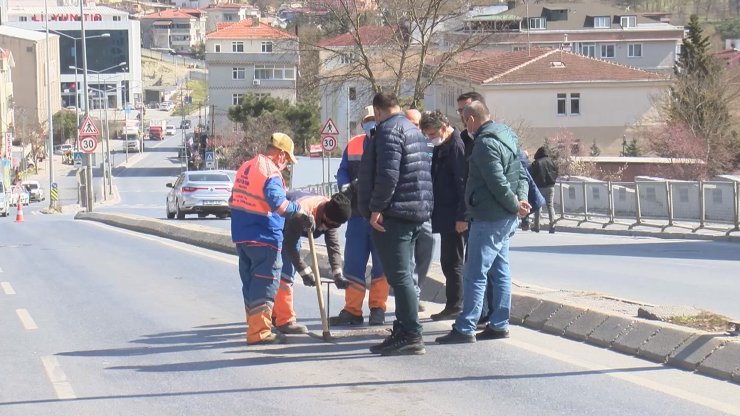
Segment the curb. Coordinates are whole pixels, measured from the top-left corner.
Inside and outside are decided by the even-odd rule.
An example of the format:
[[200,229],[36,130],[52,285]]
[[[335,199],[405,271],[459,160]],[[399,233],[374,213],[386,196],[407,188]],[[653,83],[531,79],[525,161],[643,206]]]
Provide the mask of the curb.
[[[569,225],[562,225],[556,224],[556,231],[561,232],[585,234],[595,234],[634,237],[648,237],[666,239],[678,239],[691,240],[714,241],[740,243],[740,235],[725,235],[725,232],[713,234],[700,234],[688,232],[666,232],[662,231],[660,232],[636,229],[613,229],[584,227]],[[626,224],[618,224],[627,226]]]
[[[740,342],[730,337],[656,321],[648,321],[638,318],[566,303],[561,303],[543,299],[530,294],[512,293],[511,323],[581,342],[609,349],[640,358],[740,384]],[[221,231],[193,224],[178,224],[173,221],[154,219],[140,216],[94,212],[90,213],[80,212],[75,216],[75,220],[87,220],[161,237],[229,254],[236,254],[228,231]],[[444,295],[444,280],[438,265],[434,263],[428,277],[421,282],[421,300],[440,303]],[[318,246],[317,252],[322,274],[329,273],[328,258],[324,247]],[[308,249],[303,245],[301,255],[309,255]]]

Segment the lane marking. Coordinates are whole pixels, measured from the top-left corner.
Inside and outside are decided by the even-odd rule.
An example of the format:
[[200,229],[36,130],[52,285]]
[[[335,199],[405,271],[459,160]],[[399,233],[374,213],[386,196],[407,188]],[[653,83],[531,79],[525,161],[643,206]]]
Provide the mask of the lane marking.
[[26,330],[32,330],[39,329],[35,322],[30,315],[30,313],[25,309],[16,309],[16,312],[23,325]]
[[[722,412],[732,414],[740,414],[740,408],[723,402],[695,394],[689,391],[673,387],[630,374],[609,372],[614,369],[606,366],[571,357],[557,352],[515,339],[509,338],[505,342],[511,345],[534,353],[579,367],[594,371],[604,371],[606,375],[646,388]],[[661,366],[656,365],[656,370],[661,369]]]
[[15,295],[16,293],[13,288],[11,284],[8,282],[0,282],[0,288],[1,286],[6,295]]
[[65,400],[76,399],[77,397],[73,389],[61,367],[56,357],[52,356],[42,356],[41,358],[47,377],[51,382],[56,394],[57,398],[61,400]]

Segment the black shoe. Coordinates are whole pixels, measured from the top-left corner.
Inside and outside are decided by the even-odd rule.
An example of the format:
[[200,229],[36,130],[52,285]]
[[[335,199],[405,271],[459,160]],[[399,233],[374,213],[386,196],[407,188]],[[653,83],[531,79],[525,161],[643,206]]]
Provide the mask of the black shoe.
[[553,228],[552,226],[549,230],[550,235],[551,234],[554,234],[555,232],[554,226]]
[[443,310],[438,313],[430,315],[430,318],[434,321],[455,320],[461,312],[461,308],[449,308],[445,307]]
[[476,340],[491,340],[507,338],[509,337],[509,330],[498,330],[494,329],[487,325],[484,330],[480,332],[475,335]]
[[391,334],[382,341],[381,343],[373,345],[369,349],[371,353],[380,354],[383,349],[394,343],[396,339],[402,332],[400,326],[396,320],[393,324],[393,328]]
[[380,354],[383,356],[416,355],[421,355],[425,354],[425,346],[422,337],[419,335],[410,335],[399,331],[399,334],[385,347],[380,350]]
[[536,233],[539,233],[540,231],[540,229],[538,228],[531,228],[531,232],[532,231]]
[[343,309],[338,315],[334,317],[330,317],[329,321],[330,325],[337,326],[358,325],[362,325],[364,320],[362,315],[358,316],[354,315]]
[[380,308],[371,308],[369,318],[369,325],[376,326],[385,324],[385,311]]
[[454,328],[446,335],[436,338],[436,342],[440,344],[450,344],[471,343],[475,343],[477,338],[473,335],[466,335],[459,332]]
[[478,320],[476,328],[480,330],[484,330],[487,326],[489,323],[488,314],[482,315],[484,314],[482,314],[480,319]]
[[521,224],[521,228],[523,231],[527,231],[530,230],[530,223],[528,222],[522,222]]

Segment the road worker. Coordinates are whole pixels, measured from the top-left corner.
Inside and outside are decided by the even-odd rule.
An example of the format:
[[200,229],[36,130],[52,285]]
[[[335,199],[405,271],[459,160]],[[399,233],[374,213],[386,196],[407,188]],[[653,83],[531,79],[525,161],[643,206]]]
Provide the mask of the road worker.
[[345,293],[345,305],[338,315],[330,318],[331,325],[360,325],[364,322],[363,313],[363,304],[367,288],[365,277],[367,262],[372,256],[371,278],[369,300],[370,315],[369,320],[369,325],[381,325],[385,323],[385,314],[389,288],[385,275],[370,238],[371,229],[367,219],[361,216],[357,208],[357,197],[356,182],[363,152],[369,141],[375,126],[375,120],[372,106],[367,106],[365,110],[365,115],[362,120],[361,125],[364,132],[351,138],[344,150],[341,163],[337,173],[337,185],[351,194],[352,215],[348,221],[345,237],[344,264],[344,276],[350,281]]
[[[284,334],[298,334],[307,333],[307,327],[296,323],[296,316],[293,306],[293,277],[297,270],[306,286],[315,286],[316,280],[311,267],[300,257],[300,236],[309,236],[304,229],[302,218],[295,218],[285,220],[284,233],[284,242],[282,254],[282,273],[273,311],[276,328]],[[287,195],[288,200],[297,203],[302,211],[311,214],[316,222],[316,227],[313,233],[314,238],[324,236],[330,266],[335,285],[341,289],[346,289],[348,282],[343,276],[341,252],[337,229],[348,220],[351,214],[351,205],[350,200],[344,193],[337,193],[330,198],[321,195],[299,191],[290,191]]]
[[292,218],[300,221],[304,228],[310,230],[314,225],[314,220],[310,213],[301,211],[298,204],[287,199],[285,183],[280,173],[291,163],[296,163],[293,140],[287,135],[282,133],[273,133],[265,152],[242,164],[237,172],[230,200],[232,240],[235,244],[239,259],[239,270],[247,322],[246,344],[267,344],[279,342],[282,338],[272,332],[272,310],[280,276],[284,218]]

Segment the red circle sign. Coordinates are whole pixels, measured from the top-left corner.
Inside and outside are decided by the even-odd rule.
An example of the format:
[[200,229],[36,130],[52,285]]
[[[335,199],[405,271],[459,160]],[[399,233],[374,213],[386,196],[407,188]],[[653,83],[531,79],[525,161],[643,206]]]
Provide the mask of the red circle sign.
[[322,139],[322,146],[324,150],[328,152],[332,151],[337,148],[337,143],[336,139],[332,136],[325,135]]
[[87,154],[94,153],[97,147],[98,142],[95,136],[83,136],[80,138],[79,147],[82,152]]

